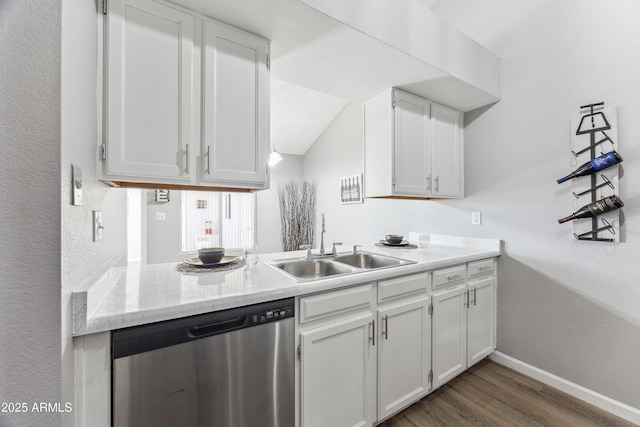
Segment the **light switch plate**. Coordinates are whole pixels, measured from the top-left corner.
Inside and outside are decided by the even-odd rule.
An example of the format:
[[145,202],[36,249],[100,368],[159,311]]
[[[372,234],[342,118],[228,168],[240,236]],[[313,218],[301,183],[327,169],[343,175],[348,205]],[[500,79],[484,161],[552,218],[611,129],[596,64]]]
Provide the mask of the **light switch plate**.
[[80,167],[76,166],[77,165],[72,165],[72,205],[78,206],[82,205],[82,173]]
[[103,234],[103,230],[104,228],[102,222],[102,212],[100,211],[93,211],[93,242],[102,240]]

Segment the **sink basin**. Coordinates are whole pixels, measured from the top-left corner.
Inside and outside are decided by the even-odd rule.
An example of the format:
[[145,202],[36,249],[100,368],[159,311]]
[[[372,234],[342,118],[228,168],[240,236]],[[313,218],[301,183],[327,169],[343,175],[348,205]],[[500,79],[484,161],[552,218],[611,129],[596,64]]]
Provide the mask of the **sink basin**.
[[334,258],[334,261],[349,265],[361,269],[375,269],[396,266],[410,264],[414,262],[397,258],[381,255],[363,252],[355,254],[339,255]]
[[355,269],[347,265],[335,263],[327,259],[314,259],[310,260],[288,260],[269,262],[268,264],[284,272],[298,280],[315,280],[327,277],[340,275],[354,273]]

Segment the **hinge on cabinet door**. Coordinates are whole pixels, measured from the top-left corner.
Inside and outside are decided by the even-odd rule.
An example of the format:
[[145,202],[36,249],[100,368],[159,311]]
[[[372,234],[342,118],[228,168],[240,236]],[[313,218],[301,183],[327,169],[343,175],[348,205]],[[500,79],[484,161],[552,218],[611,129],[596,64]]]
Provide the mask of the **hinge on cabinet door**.
[[429,307],[428,308],[428,314],[432,316],[433,314],[433,303],[430,303]]
[[395,108],[396,106],[396,99],[394,95],[392,98],[392,108]]
[[106,152],[107,148],[105,143],[103,143],[101,147],[101,154],[102,160],[106,160]]
[[395,186],[396,184],[396,178],[394,175],[392,178],[392,185]]
[[108,11],[108,0],[103,0],[103,14],[105,14],[106,15]]
[[428,382],[432,384],[433,382],[433,370],[430,370],[429,374],[428,375]]
[[298,360],[301,360],[301,345],[298,345],[297,350],[297,356]]

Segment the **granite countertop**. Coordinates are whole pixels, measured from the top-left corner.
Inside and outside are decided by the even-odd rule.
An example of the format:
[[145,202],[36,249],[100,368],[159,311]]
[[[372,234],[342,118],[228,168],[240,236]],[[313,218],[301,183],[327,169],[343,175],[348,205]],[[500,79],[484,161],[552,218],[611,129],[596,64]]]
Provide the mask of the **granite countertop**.
[[135,265],[111,268],[94,283],[87,284],[72,293],[73,315],[73,335],[78,336],[182,317],[219,310],[346,287],[401,275],[410,274],[500,255],[501,240],[464,238],[431,234],[431,244],[423,249],[380,248],[374,245],[363,246],[360,250],[411,260],[417,263],[407,265],[306,282],[298,282],[265,263],[270,260],[303,257],[306,251],[266,254],[261,254],[258,265],[251,267],[246,266],[230,271],[198,273],[182,273],[176,270],[177,262],[146,265]]

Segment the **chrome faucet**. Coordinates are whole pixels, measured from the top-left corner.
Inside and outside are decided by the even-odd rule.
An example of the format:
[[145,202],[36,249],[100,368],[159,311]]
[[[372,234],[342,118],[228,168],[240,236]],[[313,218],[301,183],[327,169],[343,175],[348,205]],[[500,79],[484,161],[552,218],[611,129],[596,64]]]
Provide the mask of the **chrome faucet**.
[[322,216],[321,223],[321,234],[320,249],[320,253],[319,251],[320,256],[324,256],[325,255],[324,242],[324,234],[326,230],[325,227],[325,216],[323,212],[321,215]]

